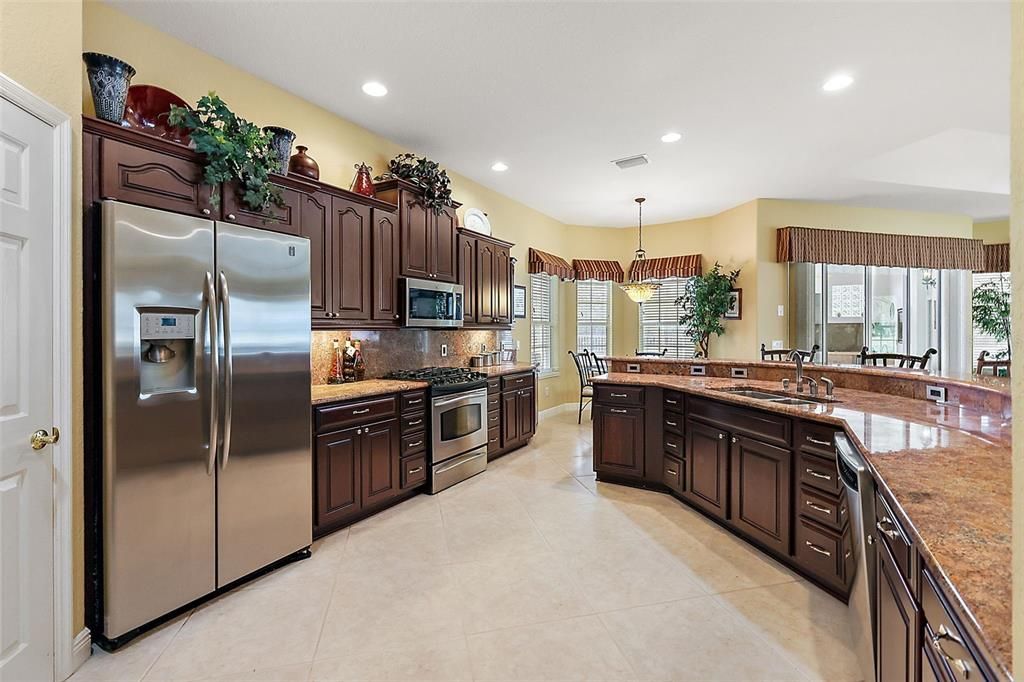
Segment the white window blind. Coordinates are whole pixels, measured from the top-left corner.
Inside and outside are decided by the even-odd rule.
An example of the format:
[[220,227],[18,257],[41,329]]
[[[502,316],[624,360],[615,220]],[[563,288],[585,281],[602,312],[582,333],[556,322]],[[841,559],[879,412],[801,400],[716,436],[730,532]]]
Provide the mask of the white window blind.
[[667,357],[680,358],[693,358],[695,347],[683,327],[679,325],[680,308],[674,304],[678,297],[683,295],[687,278],[668,278],[660,280],[661,286],[649,301],[640,306],[640,328],[639,351],[659,353],[667,348]]
[[555,353],[557,316],[557,278],[543,273],[535,273],[530,275],[531,305],[531,361],[538,366],[540,373],[549,373],[557,370],[557,358]]
[[[1007,347],[1005,342],[998,341],[992,336],[982,332],[972,325],[973,335],[973,356],[972,360],[977,359],[982,350],[986,350],[993,356],[1001,353],[1005,353]],[[1000,277],[1004,277],[1007,288],[1009,287],[1010,279],[1010,273],[973,273],[973,288],[977,289],[980,285],[990,283],[998,283]]]
[[611,282],[590,280],[576,282],[577,308],[577,353],[586,350],[604,357],[610,353],[611,297]]

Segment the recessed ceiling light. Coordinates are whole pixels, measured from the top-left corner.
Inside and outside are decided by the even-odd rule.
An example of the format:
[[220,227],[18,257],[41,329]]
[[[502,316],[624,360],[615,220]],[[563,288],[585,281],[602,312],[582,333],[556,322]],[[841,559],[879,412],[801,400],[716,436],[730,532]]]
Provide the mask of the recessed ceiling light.
[[508,165],[503,162],[499,161],[494,163],[491,167],[492,170],[498,172],[503,172],[508,170]]
[[677,132],[670,132],[661,136],[661,141],[665,143],[672,143],[680,140],[682,136]]
[[366,94],[375,97],[380,97],[385,96],[388,92],[387,87],[382,83],[375,81],[370,81],[363,84],[362,91]]
[[847,74],[836,74],[827,79],[821,88],[826,92],[830,92],[842,90],[850,86],[854,81],[853,77]]

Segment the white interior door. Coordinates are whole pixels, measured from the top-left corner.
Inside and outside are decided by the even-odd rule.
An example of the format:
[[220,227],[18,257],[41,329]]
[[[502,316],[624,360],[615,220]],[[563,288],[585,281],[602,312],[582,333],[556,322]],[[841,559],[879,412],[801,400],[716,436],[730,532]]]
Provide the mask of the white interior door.
[[48,680],[53,679],[53,446],[31,447],[29,438],[38,430],[54,435],[53,376],[53,290],[51,264],[54,235],[54,146],[52,127],[0,97],[0,680]]

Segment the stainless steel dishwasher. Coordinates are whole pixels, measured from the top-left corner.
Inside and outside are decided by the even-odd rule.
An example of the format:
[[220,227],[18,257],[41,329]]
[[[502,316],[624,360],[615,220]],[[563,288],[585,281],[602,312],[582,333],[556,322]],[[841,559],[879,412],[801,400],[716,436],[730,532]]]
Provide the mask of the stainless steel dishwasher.
[[844,485],[851,517],[855,573],[848,602],[852,645],[857,654],[865,680],[875,680],[875,641],[876,623],[875,602],[876,568],[875,541],[872,535],[875,519],[875,483],[861,455],[844,434],[837,433],[834,438],[837,454],[837,466],[838,474]]

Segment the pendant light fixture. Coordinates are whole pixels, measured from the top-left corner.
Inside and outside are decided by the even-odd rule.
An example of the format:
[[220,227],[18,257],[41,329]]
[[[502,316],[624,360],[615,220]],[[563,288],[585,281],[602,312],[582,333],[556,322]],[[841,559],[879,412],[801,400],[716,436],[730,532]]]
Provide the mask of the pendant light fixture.
[[638,248],[635,253],[635,259],[630,271],[631,275],[630,281],[619,286],[633,302],[641,304],[651,299],[654,294],[660,287],[660,283],[652,281],[637,280],[633,274],[637,269],[637,263],[645,260],[646,254],[642,246],[642,205],[645,200],[645,197],[639,197],[634,200],[638,206]]

